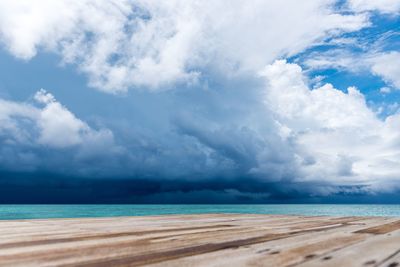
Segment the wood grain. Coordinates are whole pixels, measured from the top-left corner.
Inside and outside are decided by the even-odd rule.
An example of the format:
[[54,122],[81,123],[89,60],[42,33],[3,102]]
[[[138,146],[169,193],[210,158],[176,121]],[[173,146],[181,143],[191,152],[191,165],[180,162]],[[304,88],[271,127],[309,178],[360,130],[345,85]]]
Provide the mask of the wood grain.
[[150,266],[270,266],[379,266],[400,267],[400,218],[372,217],[323,217],[238,214],[204,214],[200,215],[182,215],[99,218],[0,221],[0,266]]

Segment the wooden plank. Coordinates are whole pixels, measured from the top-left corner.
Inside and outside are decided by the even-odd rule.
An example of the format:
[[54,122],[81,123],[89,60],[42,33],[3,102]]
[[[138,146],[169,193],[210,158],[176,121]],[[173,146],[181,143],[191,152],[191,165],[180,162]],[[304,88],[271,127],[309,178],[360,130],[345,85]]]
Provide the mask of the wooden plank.
[[380,263],[385,261],[393,255],[395,255],[400,250],[400,231],[396,231],[390,234],[374,235],[359,243],[336,251],[325,255],[312,261],[306,262],[304,265],[298,265],[304,267],[319,266],[360,266],[376,266]]
[[358,233],[367,233],[379,235],[380,234],[384,234],[400,229],[400,220],[398,220],[393,222],[384,224],[377,226],[371,227],[364,229],[358,231]]
[[382,219],[368,219],[355,224],[349,224],[345,225],[341,228],[336,228],[320,232],[310,232],[305,235],[294,236],[279,240],[275,240],[261,244],[248,247],[243,247],[233,250],[228,250],[222,253],[215,253],[212,255],[199,255],[176,261],[164,262],[152,266],[176,266],[179,262],[184,266],[206,266],[212,258],[212,266],[291,266],[308,260],[331,251],[365,240],[370,235],[364,234],[358,234],[354,235],[352,232],[365,228],[365,223],[372,226],[382,224]]
[[390,255],[385,259],[381,262],[375,264],[375,262],[368,262],[371,263],[367,265],[373,266],[374,263],[377,267],[399,267],[400,265],[400,249],[394,253]]
[[142,266],[146,265],[159,266],[323,266],[361,266],[370,260],[374,260],[373,266],[380,264],[391,264],[397,261],[397,253],[400,248],[400,220],[396,218],[370,217],[327,217],[237,214],[204,214],[200,215],[181,215],[101,218],[0,221],[0,266]]

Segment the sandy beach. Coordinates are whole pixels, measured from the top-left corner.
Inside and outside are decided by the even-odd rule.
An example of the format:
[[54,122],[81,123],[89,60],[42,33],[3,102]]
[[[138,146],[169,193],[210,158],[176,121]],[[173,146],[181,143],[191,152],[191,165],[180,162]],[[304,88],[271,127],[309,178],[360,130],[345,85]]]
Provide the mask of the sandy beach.
[[204,214],[202,215],[178,215],[96,218],[25,220],[0,221],[0,266],[7,266],[227,266],[387,266],[394,267],[400,264],[400,219],[383,217],[327,217],[233,214]]

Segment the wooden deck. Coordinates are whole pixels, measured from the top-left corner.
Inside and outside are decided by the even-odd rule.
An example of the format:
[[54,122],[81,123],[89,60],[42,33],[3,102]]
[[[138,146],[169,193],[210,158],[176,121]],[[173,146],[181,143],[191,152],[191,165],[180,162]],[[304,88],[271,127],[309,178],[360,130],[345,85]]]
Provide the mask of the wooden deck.
[[366,217],[316,217],[294,216],[258,215],[209,214],[205,215],[189,215],[71,219],[0,221],[0,266],[160,266],[332,266],[336,267],[349,266],[375,266],[400,267],[400,218]]

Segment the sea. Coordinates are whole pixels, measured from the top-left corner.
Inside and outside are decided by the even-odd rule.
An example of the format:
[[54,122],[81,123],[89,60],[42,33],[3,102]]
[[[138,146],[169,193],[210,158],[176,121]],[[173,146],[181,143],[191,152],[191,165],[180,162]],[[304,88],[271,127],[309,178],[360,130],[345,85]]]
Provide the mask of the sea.
[[357,205],[339,204],[335,205],[329,204],[271,204],[264,205],[259,204],[255,205],[0,205],[0,220],[31,219],[62,218],[106,217],[127,216],[144,216],[174,214],[192,214],[215,213],[266,214],[299,215],[318,216],[324,215],[331,216],[383,216],[400,217],[400,205],[373,205],[369,204],[363,205]]

